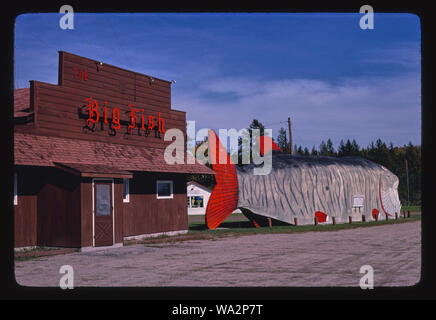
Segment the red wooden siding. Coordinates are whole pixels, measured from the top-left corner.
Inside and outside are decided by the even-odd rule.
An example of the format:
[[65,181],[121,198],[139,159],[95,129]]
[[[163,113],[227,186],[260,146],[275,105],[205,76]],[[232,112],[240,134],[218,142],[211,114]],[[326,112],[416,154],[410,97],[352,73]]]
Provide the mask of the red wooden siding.
[[14,223],[15,227],[14,232],[14,246],[18,248],[19,247],[36,246],[37,242],[37,217],[36,213],[37,199],[37,195],[19,195],[18,200],[18,204],[14,206]]
[[80,243],[80,211],[80,198],[79,177],[63,172],[56,168],[38,167],[16,166],[15,170],[18,176],[17,190],[18,198],[18,203],[14,207],[15,239],[15,247],[33,246],[37,245],[42,246],[55,246],[78,247]]
[[14,246],[18,247],[37,246],[37,193],[41,186],[40,184],[39,175],[27,167],[21,166],[16,166],[13,171],[17,173],[17,205],[14,205],[14,223],[15,227],[14,234]]
[[[87,104],[86,98],[92,98],[98,101],[100,117],[103,117],[104,102],[107,101],[108,113],[109,118],[112,118],[112,111],[115,107],[119,109],[121,120],[130,121],[130,104],[140,111],[136,115],[140,124],[142,113],[147,123],[148,115],[158,119],[158,112],[164,121],[164,129],[177,128],[185,132],[186,128],[186,112],[171,109],[171,86],[170,82],[154,78],[153,83],[148,76],[105,64],[101,68],[97,61],[60,51],[59,58],[59,85],[55,85],[36,81],[31,81],[30,95],[31,109],[34,113],[34,130],[26,128],[27,126],[14,126],[21,132],[32,132],[38,134],[126,144],[164,149],[170,142],[164,142],[162,133],[160,139],[154,137],[154,130],[146,137],[142,129],[138,137],[138,130],[133,130],[133,134],[126,134],[127,126],[123,125],[116,132],[116,136],[109,136],[109,125],[105,123],[103,132],[100,128],[100,123],[96,124],[96,131],[92,132],[83,128],[86,124],[86,119],[79,118],[78,109]],[[87,71],[87,81],[74,78],[74,68]]]
[[[164,232],[169,231],[188,230],[188,221],[186,199],[186,175],[182,174],[167,174],[137,173],[130,182],[130,203],[123,203],[124,217],[124,236],[129,236]],[[156,180],[173,180],[173,189],[174,195],[172,199],[156,199]]]
[[37,214],[38,216],[38,237],[37,242],[39,246],[74,247],[80,247],[80,177],[60,170],[56,168],[44,168],[44,173],[45,179],[44,184],[38,194]]
[[92,178],[87,178],[82,180],[81,185],[81,231],[82,229],[81,238],[81,247],[89,247],[93,246],[93,242],[92,235],[93,237],[92,206]]

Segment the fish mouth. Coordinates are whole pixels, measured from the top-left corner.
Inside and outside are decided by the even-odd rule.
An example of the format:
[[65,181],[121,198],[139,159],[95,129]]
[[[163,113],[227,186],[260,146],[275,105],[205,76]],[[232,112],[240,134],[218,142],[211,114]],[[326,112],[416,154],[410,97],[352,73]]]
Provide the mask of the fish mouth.
[[385,190],[382,189],[382,179],[380,176],[379,183],[379,196],[380,206],[383,212],[386,216],[392,216],[394,212],[399,213],[400,209],[401,209],[401,205],[399,202],[397,189],[398,185],[398,181],[395,181],[391,187]]

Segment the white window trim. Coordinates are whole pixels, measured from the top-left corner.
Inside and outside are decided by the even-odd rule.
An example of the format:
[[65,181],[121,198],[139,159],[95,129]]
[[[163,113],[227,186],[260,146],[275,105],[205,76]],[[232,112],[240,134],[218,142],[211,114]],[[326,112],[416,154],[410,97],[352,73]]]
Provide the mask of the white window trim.
[[[363,208],[364,206],[365,200],[365,196],[363,195],[353,195],[352,202],[352,208]],[[362,198],[363,200],[362,205],[355,205],[355,198]]]
[[129,203],[130,201],[130,179],[126,178],[123,178],[123,187],[124,189],[124,184],[126,181],[126,198],[124,198],[124,193],[123,196],[123,203]]
[[[171,180],[157,180],[156,183],[156,198],[159,199],[172,199],[174,194],[173,193],[173,181]],[[158,184],[160,184],[161,183],[169,183],[170,185],[170,196],[159,196],[158,193]]]
[[14,205],[18,205],[18,201],[17,186],[17,174],[15,171],[14,176]]

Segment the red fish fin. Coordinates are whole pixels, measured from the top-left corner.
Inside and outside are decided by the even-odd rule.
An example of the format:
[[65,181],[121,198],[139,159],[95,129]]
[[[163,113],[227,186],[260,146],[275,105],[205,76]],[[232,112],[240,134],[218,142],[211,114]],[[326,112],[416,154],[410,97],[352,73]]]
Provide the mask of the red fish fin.
[[[209,151],[210,159],[212,159],[212,168],[215,173],[216,186],[214,188],[209,199],[206,211],[206,224],[209,229],[214,229],[217,227],[236,209],[238,200],[238,183],[235,165],[232,161],[226,150],[222,145],[219,139],[214,131],[209,130]],[[219,163],[219,158],[223,159],[225,156],[226,162],[222,164]]]
[[318,222],[323,223],[321,222],[326,222],[327,216],[324,212],[320,211],[316,211],[315,213],[315,217],[316,217]]
[[[257,139],[258,144],[259,142],[260,148],[260,152],[262,156],[265,154],[266,154],[272,150],[283,152],[281,148],[277,146],[277,145],[273,140],[272,142],[272,138],[268,136],[258,136]],[[271,148],[270,145],[269,140],[270,142],[271,140]],[[268,142],[265,144],[266,140]],[[265,149],[266,146],[266,151]]]

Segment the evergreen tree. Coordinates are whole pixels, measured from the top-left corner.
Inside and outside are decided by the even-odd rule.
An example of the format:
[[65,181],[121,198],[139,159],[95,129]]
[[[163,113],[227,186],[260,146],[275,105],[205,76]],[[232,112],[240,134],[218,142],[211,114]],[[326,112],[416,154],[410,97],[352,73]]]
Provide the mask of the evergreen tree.
[[301,146],[298,147],[298,149],[296,145],[296,153],[295,151],[296,155],[302,156],[303,154],[304,156],[304,152]]
[[351,143],[351,154],[349,155],[355,156],[359,156],[360,154],[360,147],[357,143],[355,139],[353,139]]
[[326,144],[327,150],[327,155],[330,156],[336,156],[336,153],[333,146],[333,143],[330,138],[327,141],[327,146]]
[[249,145],[249,150],[246,151],[249,152],[250,159],[250,163],[254,162],[253,161],[252,154],[253,156],[253,148],[255,143],[256,145],[256,141],[253,142],[252,139],[253,133],[253,129],[259,129],[259,136],[264,136],[264,131],[265,127],[264,126],[259,120],[255,119],[253,119],[248,128],[247,127],[248,131],[247,134],[240,138],[238,142],[238,149],[239,157],[238,157],[240,161],[237,162],[241,165],[242,165],[242,148],[244,144]]
[[283,152],[288,153],[289,153],[289,144],[287,140],[287,132],[283,127],[279,129],[279,130],[277,138],[277,146],[281,148]]
[[328,155],[328,151],[326,143],[325,143],[323,139],[319,147],[319,155],[326,156]]
[[346,154],[345,144],[343,140],[341,139],[339,144],[338,151],[338,156],[341,157],[345,156]]

